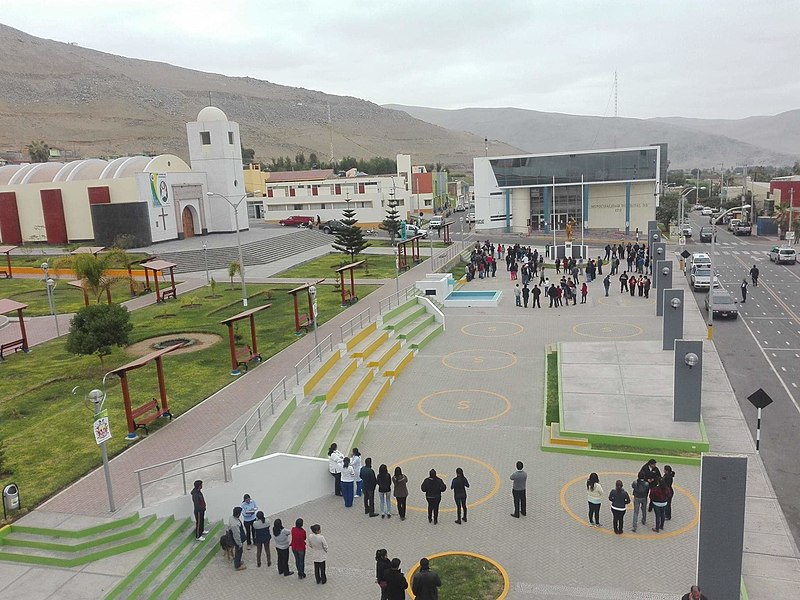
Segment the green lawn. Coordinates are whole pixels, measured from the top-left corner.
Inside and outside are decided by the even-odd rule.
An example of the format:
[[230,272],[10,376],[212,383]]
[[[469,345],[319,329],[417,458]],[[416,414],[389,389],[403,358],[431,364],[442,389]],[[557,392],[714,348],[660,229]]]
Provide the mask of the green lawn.
[[[325,278],[330,281],[338,281],[339,275],[333,270],[351,263],[350,257],[341,253],[331,253],[278,274],[277,277],[290,278]],[[366,260],[365,264],[355,270],[355,279],[376,279],[395,278],[396,272],[395,259],[393,255],[359,255],[356,260]],[[348,281],[349,274],[345,274],[345,280]]]
[[[392,247],[391,241],[387,239],[369,239],[370,246],[377,247]],[[435,248],[441,248],[448,247],[448,244],[441,241],[437,241],[435,233],[433,239],[434,239],[433,246]],[[420,247],[430,247],[430,240],[422,240],[420,243]]]
[[[10,299],[29,305],[24,314],[28,316],[40,316],[50,314],[45,286],[44,282],[37,279],[16,278],[8,280],[0,278],[0,298]],[[75,312],[84,305],[83,291],[67,284],[67,279],[61,278],[56,281],[56,286],[54,290],[54,299],[58,313],[70,313]],[[129,285],[127,280],[121,280],[112,286],[112,301],[124,301],[130,299]],[[94,298],[90,298],[90,302],[94,302]],[[105,294],[101,300],[105,301]]]
[[[62,261],[70,255],[44,255],[36,253],[34,249],[28,254],[12,254],[11,257],[12,266],[20,266],[40,268],[43,262],[47,262],[54,266],[58,267],[57,261]],[[142,253],[129,253],[129,256],[138,261],[147,258],[149,255]],[[4,269],[7,263],[5,255],[0,255],[0,269]]]
[[547,362],[547,399],[546,422],[548,426],[553,422],[560,422],[559,401],[559,385],[558,362],[558,352],[552,352],[547,354],[546,358]]
[[442,586],[439,590],[439,600],[496,600],[502,592],[504,584],[502,575],[493,565],[475,557],[455,554],[436,558],[430,562],[431,569],[438,573],[442,581]]
[[[0,438],[5,444],[5,473],[0,473],[0,488],[12,480],[20,486],[24,505],[30,509],[100,464],[100,455],[91,432],[91,412],[83,403],[83,395],[100,384],[104,373],[133,359],[119,348],[101,365],[97,357],[78,357],[65,352],[63,338],[34,347],[30,354],[16,353],[0,364]],[[167,357],[163,361],[171,412],[179,416],[231,381],[229,350],[226,341],[226,328],[218,321],[242,311],[239,287],[229,290],[227,285],[217,285],[217,298],[209,298],[209,288],[197,290],[165,305],[148,307],[132,313],[132,343],[160,335],[185,332],[216,333],[223,337],[222,342],[197,352]],[[271,308],[256,316],[259,349],[265,360],[296,340],[291,299],[285,292],[293,286],[254,286],[247,286],[251,296],[250,307],[271,303]],[[110,455],[117,454],[130,444],[124,440],[127,431],[118,379],[111,375],[107,403],[114,438],[108,443]],[[159,396],[155,366],[151,364],[130,373],[128,378],[134,407]],[[323,286],[318,294],[319,322],[325,322],[341,311],[339,295],[331,287]],[[363,298],[377,286],[361,286],[358,294]],[[247,321],[240,325],[238,333],[249,340]],[[153,422],[150,427],[169,426],[169,422]],[[78,395],[70,394],[74,386],[80,386]]]

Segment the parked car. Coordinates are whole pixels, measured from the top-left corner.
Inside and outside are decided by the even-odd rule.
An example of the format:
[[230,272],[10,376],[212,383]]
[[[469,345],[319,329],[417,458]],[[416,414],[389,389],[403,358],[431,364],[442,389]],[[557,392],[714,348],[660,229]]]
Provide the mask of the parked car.
[[774,246],[769,253],[770,260],[778,264],[796,264],[796,252],[794,248]]
[[703,207],[701,212],[702,216],[711,216],[713,209],[710,207]]
[[693,253],[690,259],[690,265],[693,267],[699,265],[704,265],[710,269],[711,263],[711,259],[709,255],[705,253]]
[[474,223],[476,219],[475,218],[475,213],[473,212],[469,212],[466,217],[466,222],[469,223]]
[[693,231],[691,226],[687,224],[684,224],[681,228],[681,236],[688,237],[692,237]]
[[454,207],[454,212],[461,212],[466,211],[466,205],[462,204],[457,204],[455,208]]
[[708,243],[712,242],[713,230],[713,226],[701,226],[699,233],[699,241],[702,242],[708,242]]
[[727,228],[729,232],[735,232],[736,228],[736,227],[740,221],[740,219],[736,218],[731,218],[728,222]]
[[712,293],[706,296],[705,303],[705,308],[707,312],[710,310],[710,300],[709,296],[713,294],[713,311],[712,318],[723,317],[735,319],[738,318],[738,309],[735,301],[729,292],[723,289],[715,289]]
[[[711,269],[706,265],[696,265],[692,267],[690,274],[690,284],[694,291],[703,290],[708,290],[711,284]],[[718,275],[714,274],[714,287],[719,289],[720,285]]]
[[440,229],[444,223],[444,219],[438,216],[434,216],[429,221],[427,226],[431,229]]
[[285,219],[280,220],[279,224],[283,226],[308,227],[312,225],[314,221],[314,217],[306,216],[293,215]]
[[418,235],[422,235],[423,237],[427,237],[428,231],[416,225],[411,223],[406,224],[407,237],[412,237]]
[[347,228],[347,226],[342,222],[338,220],[329,220],[322,225],[322,231],[329,234],[335,234]]
[[740,221],[736,226],[733,231],[734,235],[738,236],[743,235],[750,236],[752,233],[752,226],[750,222],[744,221]]

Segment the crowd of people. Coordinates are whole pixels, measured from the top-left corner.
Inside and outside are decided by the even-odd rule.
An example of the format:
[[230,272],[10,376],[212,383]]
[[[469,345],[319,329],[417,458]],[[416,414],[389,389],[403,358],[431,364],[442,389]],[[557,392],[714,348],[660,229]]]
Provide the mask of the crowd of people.
[[[672,515],[673,483],[676,474],[669,465],[665,465],[663,475],[658,467],[656,459],[650,459],[640,470],[635,481],[631,483],[630,494],[624,487],[623,480],[616,480],[615,485],[607,497],[611,504],[614,534],[624,533],[624,519],[628,505],[633,503],[633,523],[631,531],[636,532],[640,516],[642,525],[646,525],[648,511],[654,513],[654,526],[651,531],[658,533],[664,529],[666,521],[671,520]],[[605,497],[604,492],[597,473],[591,473],[586,482],[589,525],[595,527],[602,527],[600,520],[600,507]]]

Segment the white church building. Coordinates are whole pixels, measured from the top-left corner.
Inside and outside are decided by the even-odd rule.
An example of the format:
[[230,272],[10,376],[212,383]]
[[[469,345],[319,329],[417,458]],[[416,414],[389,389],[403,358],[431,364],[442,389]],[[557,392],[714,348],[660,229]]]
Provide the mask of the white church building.
[[[111,246],[120,235],[131,235],[135,246],[217,232],[230,232],[236,229],[234,210],[226,199],[235,203],[245,196],[239,125],[230,121],[219,108],[208,106],[201,110],[195,121],[187,123],[187,139],[191,166],[175,155],[121,157],[112,160],[88,159],[65,163],[53,162],[0,166],[0,243],[14,245],[35,241],[57,244],[91,241],[98,245]],[[240,230],[249,228],[246,217],[239,221]]]

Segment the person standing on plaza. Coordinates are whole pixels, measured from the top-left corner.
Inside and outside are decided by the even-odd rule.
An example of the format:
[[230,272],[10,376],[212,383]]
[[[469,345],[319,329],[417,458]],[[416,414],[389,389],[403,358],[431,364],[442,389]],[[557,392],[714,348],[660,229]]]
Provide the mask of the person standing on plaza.
[[388,554],[386,549],[378,549],[375,557],[376,565],[376,582],[380,586],[381,592],[381,600],[388,600],[388,592],[387,592],[389,572],[391,568],[391,562],[388,558]]
[[528,304],[530,295],[530,291],[527,285],[528,284],[525,284],[522,289],[523,308],[528,308]]
[[611,503],[614,531],[617,534],[623,534],[624,518],[627,506],[631,501],[629,494],[625,491],[621,480],[617,480],[615,484],[615,489],[611,490],[608,498]]
[[350,457],[344,457],[340,475],[340,485],[345,507],[352,507],[354,495],[356,474],[350,463]]
[[601,526],[599,520],[599,514],[604,492],[599,482],[599,478],[597,473],[592,472],[588,478],[586,483],[587,491],[587,496],[589,512],[589,521],[590,525]]
[[408,480],[407,476],[403,474],[400,466],[397,466],[394,471],[394,474],[392,478],[393,488],[393,493],[397,503],[397,508],[401,521],[405,521],[406,511],[406,503],[408,495],[408,487],[407,489]]
[[517,307],[521,307],[521,297],[522,291],[520,287],[520,284],[516,284],[513,290],[515,298],[515,306]]
[[363,481],[360,475],[360,471],[363,465],[360,452],[358,448],[353,448],[351,452],[351,459],[350,463],[354,471],[356,479],[355,480],[355,497],[359,497],[362,495],[363,485]]
[[205,540],[205,536],[208,532],[205,528],[204,524],[205,520],[206,503],[202,492],[203,480],[195,480],[191,495],[193,506],[193,510],[195,521],[195,540],[201,542]]
[[607,262],[610,258],[611,254],[611,248],[610,244],[606,244],[605,249],[605,259]]
[[758,286],[758,280],[760,272],[756,265],[754,264],[749,273],[751,277],[753,286],[756,287]]
[[588,291],[588,287],[585,281],[582,285],[581,290],[581,304],[585,304],[587,301]]
[[294,555],[298,578],[303,580],[306,576],[305,567],[306,542],[307,536],[306,532],[303,526],[303,519],[299,517],[291,531],[291,541],[290,546]]
[[609,291],[611,283],[610,279],[610,275],[606,275],[606,276],[603,280],[603,284],[605,292],[605,296],[608,297],[609,295]]
[[451,482],[451,488],[454,494],[454,499],[457,509],[457,517],[456,524],[466,523],[467,521],[467,493],[466,488],[469,488],[469,483],[463,472],[462,468],[456,468],[456,476]]
[[631,298],[635,296],[636,289],[637,287],[638,281],[635,276],[632,275],[629,279],[628,282],[628,287],[630,294]]
[[709,600],[701,591],[700,587],[696,585],[692,585],[689,592],[683,595],[681,600]]
[[652,283],[649,277],[645,276],[644,279],[644,297],[649,299],[649,295]]
[[324,584],[327,582],[326,571],[326,563],[328,552],[328,545],[326,539],[321,533],[321,528],[319,524],[315,524],[310,527],[311,533],[308,537],[308,551],[309,559],[313,562],[314,566],[315,579],[317,584]]
[[623,271],[622,276],[621,274],[619,278],[620,284],[620,293],[622,293],[628,290],[628,281],[629,277],[627,273],[627,271]]
[[441,500],[441,495],[447,488],[446,484],[437,476],[435,469],[431,469],[429,473],[429,477],[425,479],[421,485],[421,491],[425,493],[428,506],[428,519],[430,523],[438,524],[438,519],[439,507]]
[[740,288],[741,289],[742,303],[746,303],[746,302],[748,283],[746,278],[743,278]]
[[526,488],[527,474],[523,469],[523,463],[519,460],[516,464],[516,470],[511,474],[510,478],[512,481],[512,494],[514,505],[514,512],[510,515],[515,518],[522,516],[526,516]]
[[339,451],[336,443],[332,443],[328,450],[329,464],[329,471],[334,478],[334,492],[336,496],[341,496],[341,469],[344,459],[343,454]]
[[438,600],[438,589],[442,584],[441,580],[438,574],[430,569],[429,560],[426,558],[422,558],[419,563],[419,569],[412,579],[411,589],[417,600]]
[[646,526],[647,504],[650,486],[646,479],[642,477],[643,473],[640,473],[636,480],[632,483],[633,503],[634,508],[633,515],[633,524],[632,531],[636,533],[639,515],[641,511],[641,524]]
[[364,465],[361,470],[360,475],[363,481],[363,497],[365,513],[371,517],[378,517],[374,509],[375,491],[377,484],[377,479],[374,471],[372,468],[372,459],[369,457],[365,459]]
[[541,290],[538,284],[533,287],[532,293],[532,308],[541,308],[540,299],[541,294]]
[[662,479],[665,486],[667,488],[668,494],[667,502],[665,508],[665,520],[671,520],[671,504],[674,496],[673,483],[675,476],[675,471],[668,465],[664,465],[664,473]]
[[243,510],[238,506],[233,509],[233,513],[228,522],[228,530],[231,534],[235,546],[234,561],[235,570],[240,571],[246,569],[246,565],[243,564],[242,559],[245,538],[244,529],[240,517]]
[[379,497],[379,502],[381,518],[391,518],[391,486],[392,480],[386,464],[381,464],[377,476],[377,482]]
[[272,563],[271,559],[270,542],[271,538],[270,531],[270,523],[262,511],[258,511],[253,526],[253,534],[257,552],[257,567],[261,566],[262,549],[265,553],[268,568]]
[[253,537],[252,531],[258,509],[256,502],[252,500],[249,494],[245,494],[241,505],[242,511],[242,518],[246,534],[247,547],[252,545]]
[[669,496],[669,491],[662,478],[658,478],[651,487],[650,494],[650,498],[655,515],[655,526],[651,531],[658,532],[664,529],[665,510]]
[[277,570],[280,575],[289,576],[293,574],[289,569],[289,552],[291,541],[291,533],[289,529],[283,527],[281,519],[275,519],[272,530],[276,551]]
[[408,588],[408,583],[400,568],[401,562],[399,558],[392,558],[389,571],[386,577],[386,600],[405,600],[406,596],[405,590]]

